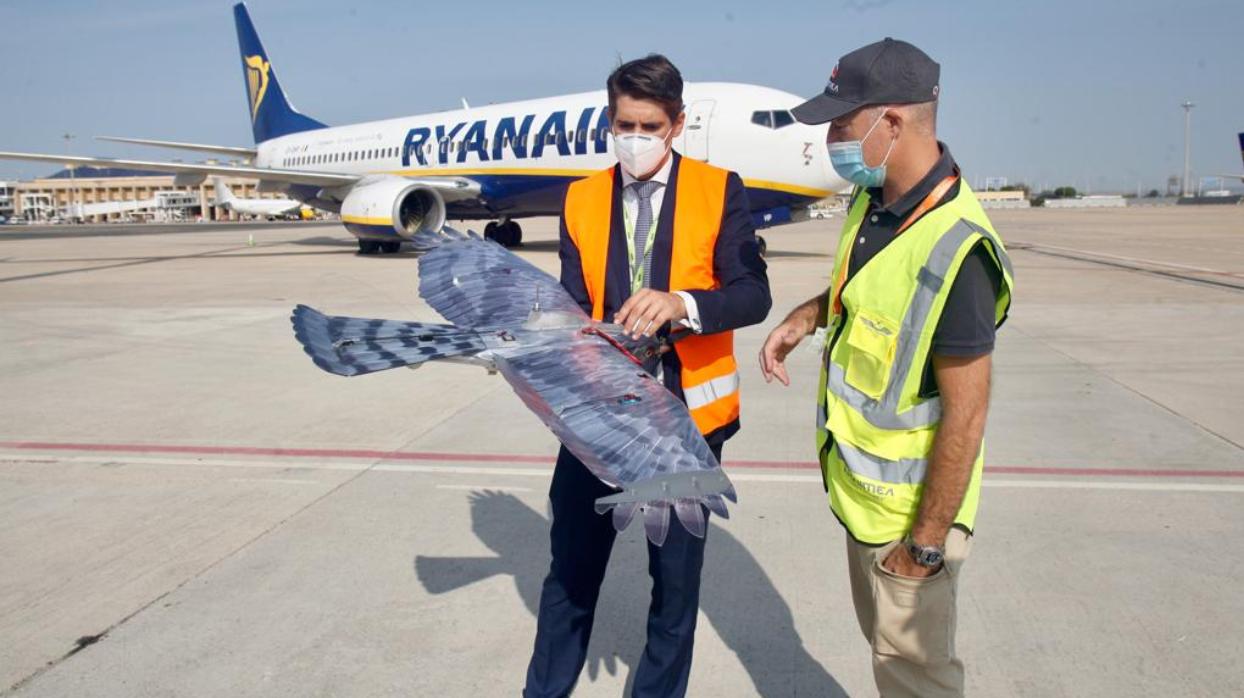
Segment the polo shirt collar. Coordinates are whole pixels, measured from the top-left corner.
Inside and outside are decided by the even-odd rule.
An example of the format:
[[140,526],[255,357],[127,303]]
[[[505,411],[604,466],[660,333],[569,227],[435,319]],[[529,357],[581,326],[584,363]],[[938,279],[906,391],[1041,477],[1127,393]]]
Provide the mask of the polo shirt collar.
[[959,169],[945,143],[938,141],[940,156],[934,165],[918,183],[894,202],[885,206],[878,205],[883,196],[883,187],[868,188],[869,199],[874,203],[873,212],[890,214],[901,218],[907,215],[922,201],[929,195],[938,184],[947,177],[958,174]]

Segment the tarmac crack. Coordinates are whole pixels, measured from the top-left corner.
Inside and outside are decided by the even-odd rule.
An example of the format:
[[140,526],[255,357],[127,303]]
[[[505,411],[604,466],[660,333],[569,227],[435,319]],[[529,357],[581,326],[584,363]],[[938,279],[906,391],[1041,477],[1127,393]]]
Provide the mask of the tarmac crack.
[[[287,515],[273,523],[232,550],[222,555],[168,590],[154,598],[98,633],[79,637],[75,642],[75,646],[59,658],[50,661],[36,671],[21,679],[0,694],[7,695],[22,689],[40,677],[89,647],[106,639],[108,635],[145,611],[160,603],[170,596],[239,554],[370,472],[385,461],[384,456],[374,459],[363,468]],[[408,447],[425,435],[493,394],[499,387],[485,392],[403,442],[396,450],[401,450]]]
[[22,689],[40,677],[91,646],[97,644],[118,628],[188,585],[202,577],[294,519],[355,481],[383,462],[384,458],[377,458],[366,466],[320,495],[262,530],[233,549],[222,555],[168,590],[157,596],[98,633],[79,637],[75,642],[75,646],[59,658],[50,661],[36,671],[21,679],[0,694],[7,695]]
[[1103,377],[1118,386],[1211,436],[1216,438],[1240,451],[1244,451],[1244,444],[1239,443],[1227,436],[1216,431],[1188,416],[1179,412],[1160,401],[1137,389],[1099,367],[1083,361],[1072,354],[1057,347],[1038,335],[1026,332],[1017,326],[1015,330],[1026,337],[1041,344],[1050,350],[1066,358],[1075,364]]

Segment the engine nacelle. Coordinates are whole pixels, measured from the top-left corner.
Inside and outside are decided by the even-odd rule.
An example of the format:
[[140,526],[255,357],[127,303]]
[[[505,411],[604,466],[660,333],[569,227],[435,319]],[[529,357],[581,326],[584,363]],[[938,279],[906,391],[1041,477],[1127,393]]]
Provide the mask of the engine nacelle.
[[426,230],[439,230],[446,222],[446,207],[442,196],[438,191],[402,178],[386,176],[360,182],[351,188],[342,203],[340,212],[343,223],[356,236],[362,239],[392,240],[394,234],[404,239],[410,239],[418,232]]

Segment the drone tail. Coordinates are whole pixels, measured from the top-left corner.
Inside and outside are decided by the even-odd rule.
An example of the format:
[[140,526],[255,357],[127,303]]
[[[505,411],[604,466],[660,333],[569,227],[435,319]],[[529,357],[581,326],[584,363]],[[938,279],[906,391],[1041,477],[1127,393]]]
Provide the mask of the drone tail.
[[325,315],[305,305],[298,305],[290,317],[296,336],[306,352],[321,369],[338,375],[353,376],[399,367],[416,365],[433,360],[474,355],[486,349],[482,339],[474,332],[450,325],[370,319]]
[[598,499],[595,504],[596,511],[602,514],[611,511],[614,527],[620,532],[626,529],[638,513],[642,513],[646,537],[655,545],[662,546],[670,528],[671,511],[685,529],[694,536],[703,538],[706,533],[708,511],[727,519],[729,515],[724,499],[737,502],[735,490],[725,473],[718,467],[713,469],[684,472],[665,475],[638,483],[620,493]]

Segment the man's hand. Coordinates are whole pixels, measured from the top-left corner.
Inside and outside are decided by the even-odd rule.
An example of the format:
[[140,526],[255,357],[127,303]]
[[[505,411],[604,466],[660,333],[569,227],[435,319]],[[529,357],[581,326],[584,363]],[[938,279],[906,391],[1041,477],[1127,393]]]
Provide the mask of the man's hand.
[[901,543],[893,549],[881,564],[885,569],[900,576],[915,578],[924,578],[937,573],[941,568],[940,564],[936,567],[926,567],[919,564],[912,557],[905,544]]
[[634,339],[644,336],[652,337],[663,325],[672,321],[676,322],[687,318],[687,312],[684,300],[679,295],[643,288],[629,298],[614,316],[614,322],[619,325]]
[[764,378],[768,384],[776,376],[783,385],[789,386],[790,382],[784,363],[786,356],[808,335],[816,329],[818,318],[824,316],[823,307],[823,296],[818,296],[796,307],[768,336],[761,350],[759,357],[760,367]]

